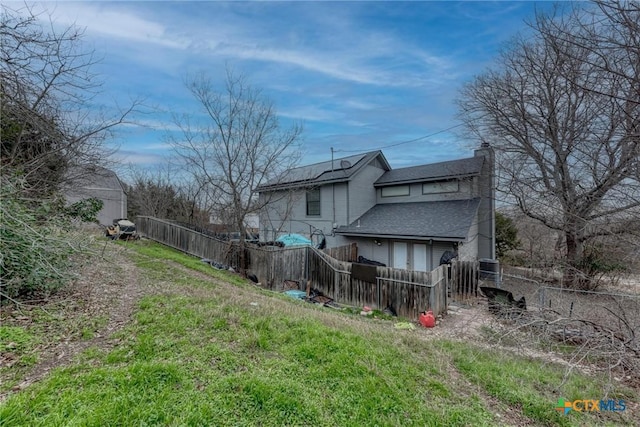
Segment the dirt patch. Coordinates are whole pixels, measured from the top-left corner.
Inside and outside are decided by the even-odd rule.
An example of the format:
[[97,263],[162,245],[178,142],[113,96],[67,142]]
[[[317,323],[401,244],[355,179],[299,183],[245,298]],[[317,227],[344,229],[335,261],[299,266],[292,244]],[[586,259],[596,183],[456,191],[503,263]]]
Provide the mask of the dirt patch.
[[[52,369],[70,364],[76,355],[90,347],[109,349],[118,344],[118,340],[112,338],[113,334],[123,328],[130,320],[138,301],[150,288],[142,283],[136,266],[126,254],[126,249],[111,243],[104,250],[87,260],[79,269],[78,279],[64,289],[46,300],[18,307],[12,306],[3,307],[0,313],[4,326],[42,327],[45,333],[45,341],[36,348],[40,356],[38,360],[12,389],[0,394],[0,402],[13,392],[18,391],[45,377]],[[36,325],[36,317],[44,314],[51,317],[52,321],[43,325]],[[16,360],[9,354],[2,354],[4,360]],[[53,337],[60,337],[56,341]]]

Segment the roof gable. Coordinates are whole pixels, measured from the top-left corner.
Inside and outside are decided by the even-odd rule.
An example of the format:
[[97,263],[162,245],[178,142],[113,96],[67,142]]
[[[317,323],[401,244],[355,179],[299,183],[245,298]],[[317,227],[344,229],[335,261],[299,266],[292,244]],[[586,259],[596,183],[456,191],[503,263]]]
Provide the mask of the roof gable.
[[113,171],[97,165],[84,165],[80,166],[71,167],[67,173],[68,189],[71,190],[79,188],[85,188],[102,189],[123,191],[123,187],[121,182],[116,173]]
[[256,191],[265,191],[301,187],[314,186],[329,183],[349,181],[358,171],[375,160],[386,170],[390,170],[389,164],[381,151],[371,151],[373,152],[364,153],[341,158],[291,169],[283,173],[279,177],[264,184],[258,187]]
[[485,157],[479,156],[468,158],[429,164],[390,170],[384,173],[374,184],[377,187],[415,182],[433,181],[467,177],[480,175],[481,170]]

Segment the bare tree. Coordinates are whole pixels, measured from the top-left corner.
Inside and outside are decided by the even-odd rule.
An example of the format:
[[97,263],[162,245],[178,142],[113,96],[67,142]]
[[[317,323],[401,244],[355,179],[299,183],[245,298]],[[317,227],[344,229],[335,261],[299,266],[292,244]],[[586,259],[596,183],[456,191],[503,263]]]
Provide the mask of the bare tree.
[[[611,55],[627,64],[620,67],[627,70],[637,66],[636,45],[610,44],[611,27],[602,24],[610,19],[606,13],[597,14],[600,24],[595,23],[592,10],[587,14],[576,10],[568,15],[559,16],[538,14],[532,27],[534,34],[526,39],[519,37],[499,57],[499,66],[477,77],[463,88],[459,102],[461,116],[471,134],[481,141],[490,143],[496,148],[498,156],[498,188],[528,216],[563,234],[565,249],[564,283],[576,287],[589,287],[589,278],[584,276],[585,245],[598,236],[625,233],[640,204],[640,144],[638,136],[638,121],[640,117],[640,95],[633,81],[602,65],[602,58]],[[637,30],[628,29],[637,36]]]
[[[103,163],[108,154],[103,143],[115,126],[122,124],[139,105],[138,100],[111,115],[91,108],[90,103],[100,90],[101,82],[91,70],[98,60],[93,51],[83,49],[83,31],[72,25],[59,31],[50,19],[37,14],[28,6],[13,10],[4,3],[1,7],[0,26],[0,114],[2,118],[1,148],[2,176],[20,176],[32,196],[46,196],[56,192],[64,181],[78,179],[67,174],[74,165],[93,165]],[[83,168],[74,168],[76,172]]]
[[217,211],[230,213],[232,223],[240,233],[240,253],[244,256],[245,237],[243,233],[246,215],[259,211],[268,200],[259,203],[256,188],[297,163],[299,156],[297,144],[301,133],[301,127],[297,125],[285,130],[280,127],[275,109],[271,103],[262,96],[260,91],[251,87],[243,76],[237,76],[228,69],[224,90],[218,91],[210,78],[203,74],[187,79],[187,87],[199,104],[205,120],[199,122],[196,115],[176,117],[176,123],[182,131],[179,137],[170,135],[169,139],[191,175],[205,190],[209,199],[216,201]]

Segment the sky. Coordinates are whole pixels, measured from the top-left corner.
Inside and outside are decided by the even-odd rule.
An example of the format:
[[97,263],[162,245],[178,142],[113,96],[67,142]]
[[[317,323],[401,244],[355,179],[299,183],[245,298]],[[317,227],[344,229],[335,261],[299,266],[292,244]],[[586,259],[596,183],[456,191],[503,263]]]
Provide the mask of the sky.
[[100,99],[105,105],[124,105],[132,98],[145,98],[146,110],[135,118],[137,124],[123,127],[109,143],[119,147],[118,160],[141,167],[151,167],[168,162],[173,154],[165,138],[176,129],[171,114],[197,114],[198,106],[183,84],[188,76],[203,72],[224,88],[226,68],[246,77],[249,83],[273,103],[283,129],[295,123],[303,124],[301,165],[330,160],[332,147],[337,158],[380,148],[393,168],[398,168],[471,156],[475,143],[462,136],[455,101],[462,86],[494,64],[500,51],[516,33],[528,31],[524,20],[534,17],[535,10],[550,7],[550,3],[505,1],[487,2],[269,2],[199,2],[115,2],[46,2],[37,5],[50,13],[56,26],[76,25],[84,29],[84,45],[103,59],[93,68],[104,79]]

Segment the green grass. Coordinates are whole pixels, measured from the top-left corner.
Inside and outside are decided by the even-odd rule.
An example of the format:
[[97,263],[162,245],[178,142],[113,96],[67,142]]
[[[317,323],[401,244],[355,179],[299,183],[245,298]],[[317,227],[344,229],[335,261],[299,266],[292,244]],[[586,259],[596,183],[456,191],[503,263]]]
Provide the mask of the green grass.
[[[556,411],[549,411],[549,402],[556,402],[560,398],[571,401],[579,399],[590,399],[599,400],[604,397],[604,380],[581,375],[571,375],[565,380],[566,368],[536,360],[530,360],[518,357],[506,357],[498,352],[485,349],[481,350],[465,344],[453,342],[446,342],[441,345],[450,351],[455,367],[474,383],[482,387],[490,395],[509,405],[521,408],[524,415],[545,425],[577,425],[602,424],[618,425],[626,422],[631,423],[630,419],[611,413],[591,414],[582,414],[574,411],[567,416]],[[609,398],[629,401],[637,401],[637,395],[628,389],[622,388],[609,394]]]
[[[44,353],[50,349],[52,345],[61,341],[67,341],[88,340],[94,337],[96,332],[106,324],[107,318],[102,315],[94,315],[84,311],[83,302],[62,299],[48,304],[36,305],[28,305],[16,310],[9,306],[4,306],[0,318],[0,393],[7,391],[19,383],[24,376],[43,358]],[[67,315],[71,312],[72,316]]]
[[142,242],[131,247],[136,249],[135,262],[143,268],[144,278],[155,285],[156,293],[141,299],[133,322],[118,334],[120,345],[109,352],[90,347],[72,366],[55,370],[48,378],[9,398],[0,408],[0,426],[43,425],[216,425],[413,426],[498,425],[511,423],[496,415],[510,405],[525,419],[541,425],[597,425],[609,422],[632,424],[629,418],[608,418],[590,414],[559,415],[554,408],[559,398],[600,398],[605,383],[600,379],[573,374],[563,384],[563,372],[555,366],[482,349],[470,344],[428,338],[428,330],[396,331],[392,322],[324,309],[256,289],[235,276],[233,285],[194,278],[158,259],[171,260],[199,270],[219,279],[227,276],[199,262],[162,246]]

